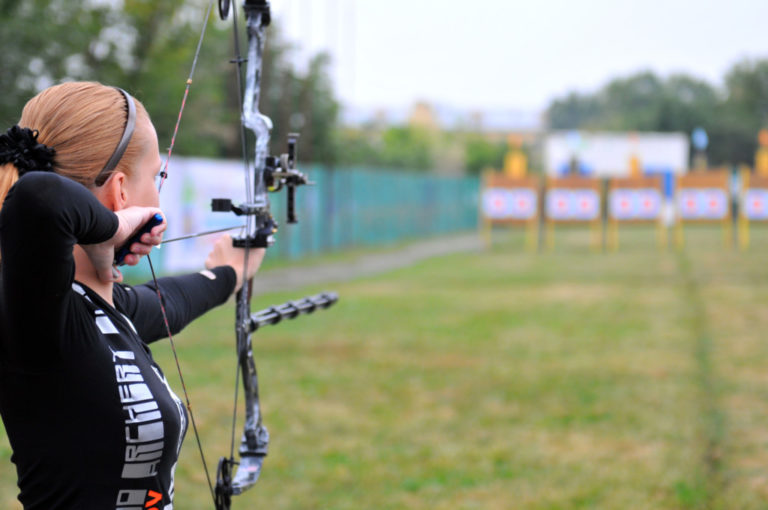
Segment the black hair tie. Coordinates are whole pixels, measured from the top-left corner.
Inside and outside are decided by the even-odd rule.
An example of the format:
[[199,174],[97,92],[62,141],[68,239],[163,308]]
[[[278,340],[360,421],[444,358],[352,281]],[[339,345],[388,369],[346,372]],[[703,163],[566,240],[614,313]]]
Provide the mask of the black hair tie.
[[53,171],[55,150],[37,141],[39,131],[14,125],[4,134],[0,136],[0,164],[12,163],[18,169],[19,177],[30,171]]

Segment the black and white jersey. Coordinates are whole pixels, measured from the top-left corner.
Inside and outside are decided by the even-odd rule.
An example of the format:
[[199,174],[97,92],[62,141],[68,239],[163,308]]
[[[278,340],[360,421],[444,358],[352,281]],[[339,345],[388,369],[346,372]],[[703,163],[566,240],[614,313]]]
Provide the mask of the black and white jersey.
[[[73,245],[103,242],[111,237],[118,226],[115,214],[103,207],[87,189],[72,181],[48,172],[31,172],[22,177],[10,191],[0,213],[0,412],[9,438],[18,475],[19,499],[26,509],[171,510],[173,500],[175,467],[187,424],[187,412],[152,358],[148,344],[167,335],[153,283],[139,286],[114,285],[114,307],[74,279]],[[202,273],[159,279],[172,331],[176,332],[202,313],[226,300],[235,286],[235,272],[227,266]]]

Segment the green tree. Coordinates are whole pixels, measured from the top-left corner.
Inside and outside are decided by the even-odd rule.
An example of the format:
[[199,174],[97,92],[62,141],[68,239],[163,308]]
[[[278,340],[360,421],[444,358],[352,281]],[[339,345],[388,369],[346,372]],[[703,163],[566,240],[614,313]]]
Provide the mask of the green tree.
[[3,50],[0,60],[0,89],[3,93],[0,97],[0,122],[7,126],[16,123],[25,101],[39,90],[55,82],[68,77],[90,76],[93,67],[103,63],[109,56],[114,56],[115,48],[107,43],[107,35],[102,35],[102,29],[110,10],[104,7],[90,9],[61,0],[4,0],[0,5],[0,46]]
[[503,168],[504,157],[508,149],[508,145],[504,142],[493,142],[480,135],[471,135],[466,139],[465,167],[468,172],[476,174],[489,167],[499,169]]
[[658,120],[655,127],[659,131],[680,131],[689,133],[698,126],[711,126],[716,118],[715,114],[720,98],[716,89],[706,82],[684,75],[673,75],[664,82]]
[[339,148],[339,163],[349,165],[361,165],[413,170],[432,170],[435,163],[435,153],[438,149],[440,134],[421,127],[407,126],[392,126],[384,128],[369,126],[357,129],[346,128],[339,131],[337,141]]
[[433,163],[432,154],[432,137],[427,129],[411,126],[403,127],[390,127],[383,132],[381,139],[382,163],[387,166],[411,169],[430,170]]
[[679,132],[689,134],[697,127],[703,127],[710,135],[709,157],[712,164],[734,164],[752,161],[757,130],[766,117],[768,92],[762,74],[766,72],[762,65],[747,62],[734,66],[726,80],[726,91],[720,91],[708,83],[690,76],[679,74],[662,79],[649,71],[613,80],[595,94],[581,95],[572,94],[553,102],[548,110],[550,126],[556,129],[601,129],[605,130]]
[[598,100],[601,105],[601,123],[606,129],[623,130],[656,130],[662,110],[663,92],[663,83],[653,73],[643,72],[624,79],[617,79],[610,82],[598,96]]
[[728,162],[734,164],[743,163],[752,164],[757,145],[757,133],[762,128],[768,127],[768,60],[743,60],[733,65],[725,76],[725,99],[718,105],[717,122],[712,124],[709,131],[711,141],[709,150],[710,159],[719,162]]
[[278,154],[285,151],[287,134],[291,132],[300,132],[300,156],[302,160],[330,164],[336,163],[338,150],[335,133],[337,128],[339,106],[334,94],[329,72],[330,60],[329,56],[323,53],[315,56],[310,60],[307,72],[301,75],[289,65],[291,47],[282,42],[277,31],[273,31],[271,43],[265,55],[263,86],[267,92],[262,98],[260,109],[273,120],[275,126],[271,137],[271,149],[273,153]]
[[570,129],[589,128],[600,116],[601,108],[598,99],[595,95],[572,93],[561,99],[555,99],[549,107],[547,112],[550,126],[556,129]]
[[719,98],[717,91],[706,82],[684,75],[674,75],[664,80],[649,72],[643,72],[624,78],[613,80],[595,94],[578,95],[571,93],[563,99],[555,100],[548,110],[550,127],[557,129],[593,129],[661,131],[681,131],[690,132],[694,127],[712,122]]
[[[204,0],[126,0],[122,2],[73,2],[65,0],[1,0],[0,5],[0,42],[3,48],[0,78],[0,120],[6,127],[16,122],[24,103],[41,89],[63,80],[94,80],[127,88],[143,102],[152,116],[162,147],[169,145],[207,5]],[[328,76],[328,57],[320,55],[314,58],[306,75],[298,75],[290,64],[290,47],[281,40],[279,30],[272,24],[268,36],[264,66],[264,89],[260,109],[274,120],[273,152],[285,151],[285,133],[300,129],[309,135],[302,138],[300,155],[305,161],[307,155],[331,162],[336,150],[333,140],[338,108]],[[234,42],[231,25],[211,16],[177,141],[177,154],[240,157],[240,130],[239,99],[232,59]],[[246,47],[245,29],[241,28],[241,49]]]

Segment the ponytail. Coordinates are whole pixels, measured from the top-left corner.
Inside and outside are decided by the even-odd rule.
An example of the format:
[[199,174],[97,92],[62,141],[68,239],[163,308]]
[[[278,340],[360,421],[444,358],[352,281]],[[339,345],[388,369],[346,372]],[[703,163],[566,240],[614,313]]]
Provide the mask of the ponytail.
[[14,185],[19,178],[19,174],[18,170],[14,164],[9,162],[5,164],[0,165],[0,210],[2,207],[2,203],[11,187]]

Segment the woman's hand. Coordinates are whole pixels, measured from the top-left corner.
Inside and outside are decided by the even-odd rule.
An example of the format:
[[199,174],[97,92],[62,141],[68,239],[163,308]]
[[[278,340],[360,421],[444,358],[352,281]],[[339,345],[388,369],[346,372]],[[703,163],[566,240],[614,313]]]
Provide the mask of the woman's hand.
[[244,275],[245,257],[243,248],[237,248],[233,246],[231,236],[224,235],[216,241],[213,249],[207,258],[205,264],[206,269],[211,269],[218,266],[227,265],[231,266],[235,271],[237,276],[236,291],[242,287],[243,283],[253,277],[259,268],[267,251],[263,248],[251,248],[249,251],[249,257],[247,263],[248,275]]
[[[158,213],[162,214],[161,209],[146,207],[129,207],[115,212],[119,222],[118,228],[112,238],[102,243],[89,245],[81,245],[94,266],[98,279],[103,282],[122,282],[122,275],[113,264],[116,250],[128,241],[141,227],[147,223],[154,214]],[[156,226],[148,233],[142,235],[139,242],[134,243],[129,248],[131,252],[124,258],[124,263],[128,265],[137,265],[142,255],[148,255],[153,247],[160,244],[162,240],[162,234],[168,225],[165,221],[161,224]]]

